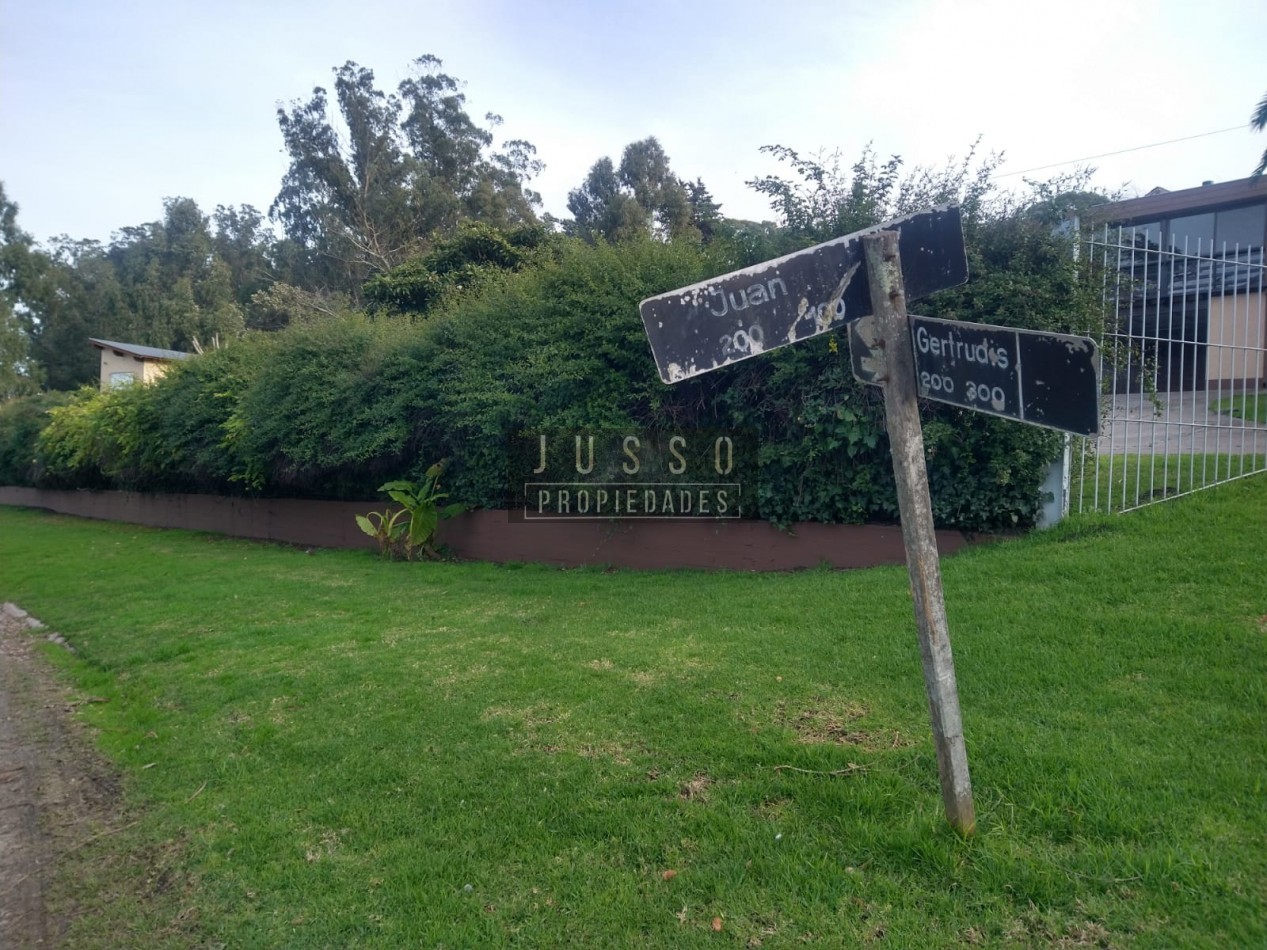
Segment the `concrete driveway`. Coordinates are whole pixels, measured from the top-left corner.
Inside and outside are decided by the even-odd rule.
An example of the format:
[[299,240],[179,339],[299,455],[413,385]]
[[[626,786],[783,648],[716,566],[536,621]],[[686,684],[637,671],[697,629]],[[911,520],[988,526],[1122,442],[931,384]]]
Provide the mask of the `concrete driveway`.
[[1267,425],[1258,424],[1210,410],[1228,394],[1197,392],[1161,393],[1151,399],[1146,393],[1113,396],[1110,416],[1097,442],[1098,452],[1113,454],[1175,454],[1182,453],[1267,455]]

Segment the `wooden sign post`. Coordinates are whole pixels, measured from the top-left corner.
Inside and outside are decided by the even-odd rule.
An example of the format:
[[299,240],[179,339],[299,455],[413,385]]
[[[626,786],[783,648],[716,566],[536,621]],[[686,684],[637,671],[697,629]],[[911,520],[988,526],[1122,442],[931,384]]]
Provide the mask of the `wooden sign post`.
[[882,385],[901,521],[943,799],[949,823],[965,837],[975,831],[975,813],[945,609],[917,397],[928,398],[1003,417],[1085,435],[1095,434],[1098,425],[1099,363],[1095,342],[1085,337],[909,316],[905,302],[967,281],[967,263],[958,208],[935,209],[842,237],[786,256],[644,300],[640,312],[662,380],[670,384],[779,347],[848,327],[854,375],[864,383]]
[[975,832],[975,814],[954,667],[946,615],[917,400],[915,366],[896,231],[883,231],[862,236],[874,318],[883,354],[882,382],[884,391],[886,428],[889,434],[901,522],[943,800],[949,823],[965,837]]

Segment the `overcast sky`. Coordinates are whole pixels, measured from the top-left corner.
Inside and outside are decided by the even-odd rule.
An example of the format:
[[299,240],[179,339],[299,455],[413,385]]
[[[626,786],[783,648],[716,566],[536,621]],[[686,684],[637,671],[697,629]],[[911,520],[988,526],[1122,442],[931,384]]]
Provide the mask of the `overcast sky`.
[[[566,217],[566,197],[596,160],[650,134],[659,138],[680,177],[702,178],[730,217],[771,218],[768,206],[743,182],[777,167],[757,149],[776,142],[809,153],[839,149],[849,164],[869,141],[881,156],[898,153],[910,164],[941,164],[982,135],[984,149],[1005,152],[1001,184],[1017,186],[1028,169],[1129,149],[1123,154],[1093,159],[1099,185],[1135,193],[1247,177],[1267,145],[1267,135],[1249,132],[1248,116],[1267,89],[1267,3],[1262,0],[1065,0],[1032,4],[1023,0],[781,0],[590,0],[213,0],[0,0],[0,180],[20,207],[19,224],[42,241],[59,234],[105,240],[118,228],[158,219],[166,196],[192,196],[208,213],[218,204],[270,205],[285,168],[275,109],[332,82],[331,69],[350,59],[375,71],[380,88],[394,89],[416,57],[431,52],[465,85],[470,115],[501,114],[503,137],[531,140],[548,168],[536,182],[549,212]],[[1040,178],[1075,167],[1063,165],[1030,174]]]

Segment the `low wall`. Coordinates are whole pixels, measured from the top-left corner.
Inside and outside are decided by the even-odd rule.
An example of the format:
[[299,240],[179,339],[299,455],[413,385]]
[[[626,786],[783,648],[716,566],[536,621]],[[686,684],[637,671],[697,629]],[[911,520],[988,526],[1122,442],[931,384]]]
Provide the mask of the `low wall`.
[[[838,568],[858,568],[906,562],[899,526],[801,524],[786,532],[760,521],[513,522],[506,511],[470,511],[441,524],[440,540],[460,558],[496,562],[532,562],[563,566],[602,565],[637,569],[690,568],[773,571],[829,565]],[[381,501],[354,502],[245,498],[198,495],[155,495],[121,492],[54,491],[0,486],[0,504],[44,509],[71,515],[151,526],[204,531],[305,546],[373,549],[376,543],[358,529],[353,516],[384,507]],[[969,543],[959,531],[938,531],[938,547],[945,556]]]

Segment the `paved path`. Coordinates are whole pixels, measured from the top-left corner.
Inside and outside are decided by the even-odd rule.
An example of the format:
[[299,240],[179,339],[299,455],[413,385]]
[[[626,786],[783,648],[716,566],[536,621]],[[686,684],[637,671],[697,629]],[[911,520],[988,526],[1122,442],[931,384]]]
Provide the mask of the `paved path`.
[[1211,412],[1210,408],[1224,397],[1218,394],[1188,393],[1158,394],[1156,404],[1147,395],[1135,394],[1114,396],[1110,421],[1098,440],[1097,447],[1101,454],[1175,454],[1182,453],[1267,455],[1267,425],[1257,424],[1225,414]]

